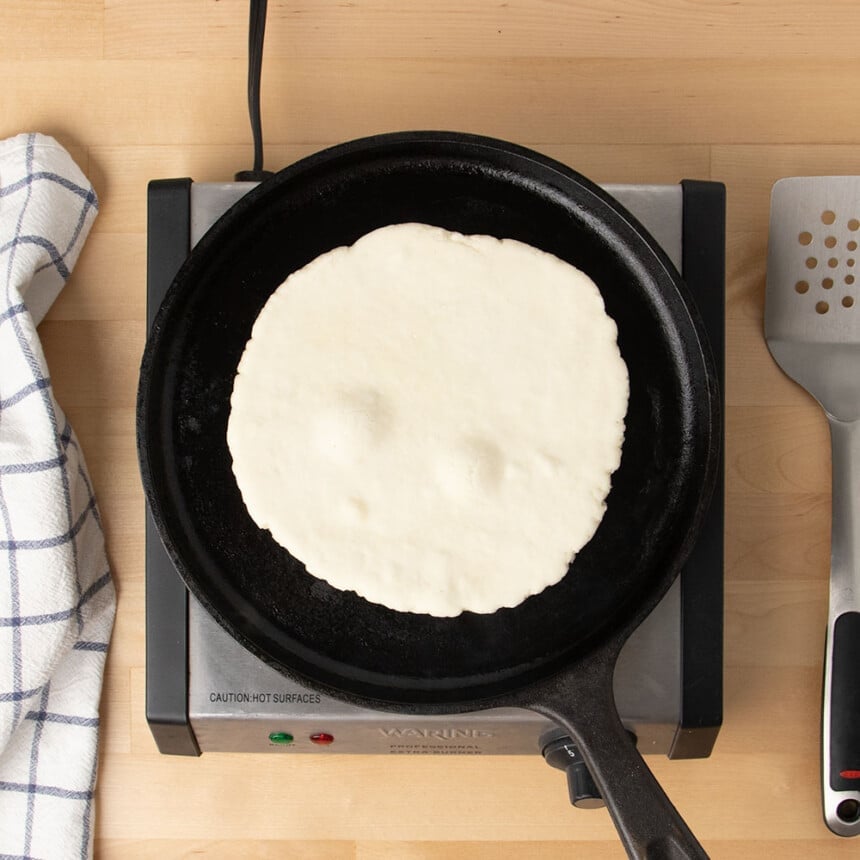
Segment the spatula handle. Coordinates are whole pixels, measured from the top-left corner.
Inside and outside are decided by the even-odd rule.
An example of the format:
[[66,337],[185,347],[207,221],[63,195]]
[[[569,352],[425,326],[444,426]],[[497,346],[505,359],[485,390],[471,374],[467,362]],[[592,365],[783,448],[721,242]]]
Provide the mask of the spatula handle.
[[830,590],[826,646],[822,727],[822,776],[824,815],[828,827],[840,836],[860,836],[860,421],[842,422],[830,416],[832,451],[833,489]]

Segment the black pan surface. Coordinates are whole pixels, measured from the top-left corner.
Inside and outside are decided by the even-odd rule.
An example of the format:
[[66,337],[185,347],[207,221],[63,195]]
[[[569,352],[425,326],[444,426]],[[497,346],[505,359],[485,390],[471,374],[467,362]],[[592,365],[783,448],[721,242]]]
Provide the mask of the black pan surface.
[[[585,178],[552,160],[504,142],[460,134],[413,132],[360,140],[317,154],[283,171],[240,200],[197,245],[172,286],[153,325],[142,363],[138,407],[138,443],[146,497],[166,548],[189,588],[227,630],[255,654],[301,682],[357,703],[407,712],[433,713],[509,705],[531,708],[552,718],[575,738],[631,855],[652,858],[707,856],[639,756],[613,705],[612,676],[619,649],[672,583],[695,539],[713,487],[720,449],[717,381],[701,325],[679,275],[651,237],[620,205]],[[349,244],[376,227],[410,220],[459,231],[519,239],[568,261],[593,277],[617,326],[620,349],[630,372],[631,392],[621,464],[613,479],[604,520],[561,582],[513,608],[446,619],[391,611],[319,581],[248,517],[233,476],[225,436],[234,374],[254,320],[269,296],[289,273],[336,246]]]

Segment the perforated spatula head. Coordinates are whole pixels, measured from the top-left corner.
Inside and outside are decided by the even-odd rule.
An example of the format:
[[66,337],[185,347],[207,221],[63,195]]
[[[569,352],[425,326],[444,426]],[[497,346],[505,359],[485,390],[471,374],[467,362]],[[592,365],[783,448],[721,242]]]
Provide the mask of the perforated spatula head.
[[843,420],[860,419],[860,176],[787,178],[776,183],[772,193],[767,273],[765,336],[772,355],[785,372],[809,391],[830,414]]

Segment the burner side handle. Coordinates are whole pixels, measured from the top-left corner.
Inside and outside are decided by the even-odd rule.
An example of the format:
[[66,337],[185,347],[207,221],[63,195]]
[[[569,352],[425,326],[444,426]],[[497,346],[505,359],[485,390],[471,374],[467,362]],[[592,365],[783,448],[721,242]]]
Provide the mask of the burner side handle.
[[[160,752],[165,754],[198,756],[200,750],[188,717],[188,592],[165,552],[151,515],[146,512],[146,718]],[[147,327],[148,331],[171,282],[190,251],[190,178],[150,181],[148,189],[147,260]]]

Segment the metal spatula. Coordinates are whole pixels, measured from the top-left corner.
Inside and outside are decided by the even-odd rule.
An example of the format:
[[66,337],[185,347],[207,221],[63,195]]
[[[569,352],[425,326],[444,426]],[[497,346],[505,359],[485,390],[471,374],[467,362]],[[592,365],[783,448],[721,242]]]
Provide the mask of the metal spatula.
[[825,662],[822,728],[822,785],[825,824],[842,837],[860,834],[860,246],[860,176],[791,178],[778,181],[772,191],[766,293],[765,336],[772,356],[784,371],[816,398],[827,414],[831,432],[833,484],[831,574]]

